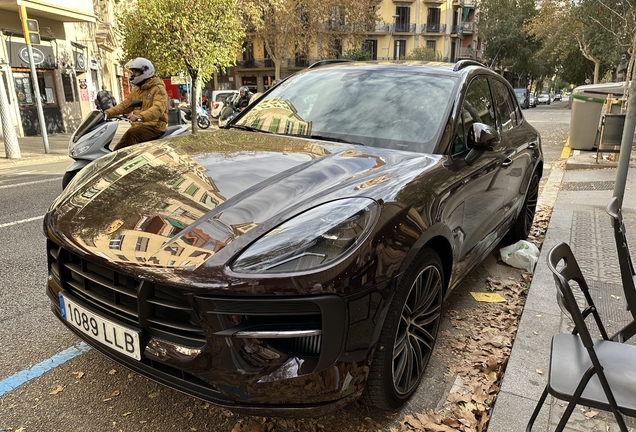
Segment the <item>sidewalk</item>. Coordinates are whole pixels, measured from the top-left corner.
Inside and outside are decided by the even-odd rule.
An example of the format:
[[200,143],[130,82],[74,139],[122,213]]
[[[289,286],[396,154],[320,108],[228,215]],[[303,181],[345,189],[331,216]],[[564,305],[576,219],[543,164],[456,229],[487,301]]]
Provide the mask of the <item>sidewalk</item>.
[[[611,219],[604,210],[612,196],[617,163],[603,160],[596,164],[596,153],[575,151],[568,159],[564,170],[554,166],[550,171],[550,176],[538,203],[539,207],[553,205],[553,211],[535,271],[502,384],[490,420],[488,432],[516,432],[523,431],[546,384],[549,365],[551,337],[558,332],[571,332],[571,324],[558,307],[556,301],[556,286],[546,263],[547,252],[555,245],[563,241],[569,243],[580,265],[605,325],[611,333],[631,320],[631,314],[626,310]],[[582,406],[577,406],[564,431],[606,432],[620,431],[611,413],[602,411],[592,418],[586,417]],[[629,172],[623,203],[623,215],[630,243],[636,246],[636,173]],[[567,404],[548,397],[532,431],[554,431]],[[636,432],[636,419],[625,417],[628,427]],[[630,170],[636,169],[636,163],[631,161]]]
[[[3,140],[0,150],[0,169],[15,166],[25,166],[66,161],[70,164],[74,161],[68,155],[68,150],[69,144],[72,134],[51,134],[47,135],[49,152],[46,154],[43,138],[39,136],[26,137],[18,138],[18,143],[20,150],[20,158],[9,159],[7,157],[5,144]],[[118,129],[113,139],[116,143],[124,133],[129,129],[130,125],[125,122],[120,122]]]

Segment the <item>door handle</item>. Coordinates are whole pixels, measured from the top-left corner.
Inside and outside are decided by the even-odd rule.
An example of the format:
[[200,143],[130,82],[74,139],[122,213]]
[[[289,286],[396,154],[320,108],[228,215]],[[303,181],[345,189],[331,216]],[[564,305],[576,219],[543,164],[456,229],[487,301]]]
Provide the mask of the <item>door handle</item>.
[[506,167],[510,166],[513,162],[513,159],[509,157],[502,161],[502,163],[501,166],[505,168]]
[[528,149],[534,149],[538,147],[538,141],[535,139],[533,139],[528,142]]

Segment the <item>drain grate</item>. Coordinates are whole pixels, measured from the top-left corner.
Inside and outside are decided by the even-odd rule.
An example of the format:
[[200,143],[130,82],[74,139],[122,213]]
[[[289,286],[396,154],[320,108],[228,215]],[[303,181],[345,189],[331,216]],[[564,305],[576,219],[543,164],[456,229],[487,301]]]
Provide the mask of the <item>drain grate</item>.
[[566,182],[561,184],[561,189],[567,191],[594,191],[609,190],[613,190],[614,186],[614,181],[588,181],[584,182]]

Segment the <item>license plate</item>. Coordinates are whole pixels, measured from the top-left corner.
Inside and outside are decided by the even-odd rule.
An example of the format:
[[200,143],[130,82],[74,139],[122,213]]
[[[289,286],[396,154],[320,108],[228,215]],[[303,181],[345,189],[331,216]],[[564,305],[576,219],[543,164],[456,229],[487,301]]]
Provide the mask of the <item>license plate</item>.
[[141,354],[139,332],[113,322],[80,306],[72,300],[60,293],[59,297],[62,316],[69,323],[86,335],[119,352],[137,360],[141,360]]

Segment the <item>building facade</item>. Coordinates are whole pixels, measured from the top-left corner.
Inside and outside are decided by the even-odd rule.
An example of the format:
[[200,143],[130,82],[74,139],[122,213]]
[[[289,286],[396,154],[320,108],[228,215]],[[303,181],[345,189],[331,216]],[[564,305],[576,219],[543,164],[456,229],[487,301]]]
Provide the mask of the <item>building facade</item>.
[[[475,23],[476,13],[476,0],[383,0],[378,7],[379,22],[371,26],[364,33],[363,47],[371,54],[373,60],[401,59],[418,47],[426,47],[432,49],[440,60],[448,62],[455,62],[461,59],[470,59],[481,60],[482,50]],[[267,54],[263,41],[253,36],[237,60],[237,66],[231,70],[227,77],[215,79],[214,86],[217,90],[233,88],[246,85],[254,92],[261,92],[267,90],[275,78],[274,64]],[[286,59],[281,66],[281,79],[303,68],[320,59],[318,47],[312,47],[308,56]],[[343,46],[339,56],[352,47]]]
[[34,19],[38,21],[41,44],[32,46],[33,55],[39,91],[45,118],[47,133],[61,133],[74,131],[85,115],[93,109],[96,94],[103,84],[113,92],[117,100],[121,100],[128,89],[124,79],[124,72],[118,63],[119,59],[116,40],[111,24],[114,19],[114,2],[106,1],[76,0],[71,3],[64,0],[50,0],[43,2],[36,0],[3,0],[0,4],[0,27],[3,39],[0,49],[0,69],[15,129],[19,136],[31,136],[41,134],[30,68],[29,58],[18,9],[20,5],[24,5],[29,19]]

